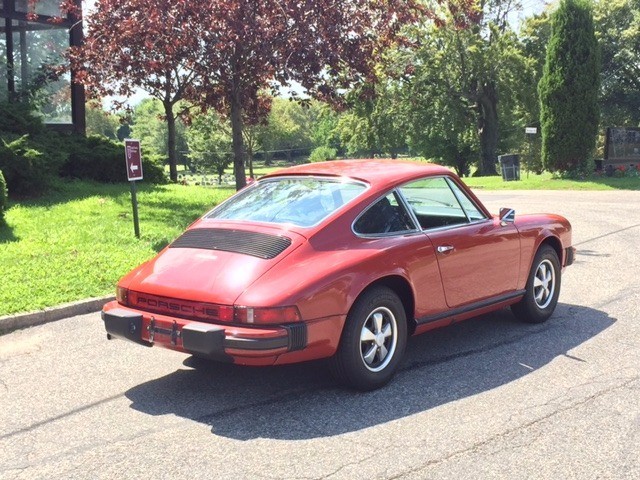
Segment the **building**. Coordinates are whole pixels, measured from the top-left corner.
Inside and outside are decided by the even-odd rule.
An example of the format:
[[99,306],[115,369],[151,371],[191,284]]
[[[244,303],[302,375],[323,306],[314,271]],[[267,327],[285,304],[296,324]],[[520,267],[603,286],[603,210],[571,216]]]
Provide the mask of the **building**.
[[[74,17],[62,15],[60,7],[60,0],[39,0],[35,3],[29,0],[0,0],[0,101],[18,101],[28,95],[34,98],[46,124],[52,128],[65,131],[85,132],[85,98],[83,86],[71,83],[72,73],[68,68],[66,73],[53,80],[48,73],[51,68],[66,64],[63,53],[71,45],[79,45],[82,40],[82,24]],[[81,9],[81,0],[76,0],[77,5]]]

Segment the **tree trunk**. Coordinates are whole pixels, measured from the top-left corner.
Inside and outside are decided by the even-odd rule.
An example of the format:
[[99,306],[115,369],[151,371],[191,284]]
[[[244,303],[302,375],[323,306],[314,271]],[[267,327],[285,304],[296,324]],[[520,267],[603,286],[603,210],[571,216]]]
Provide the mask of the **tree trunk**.
[[246,178],[244,162],[244,143],[242,131],[243,130],[242,113],[242,107],[239,96],[236,92],[232,97],[231,102],[231,116],[232,138],[232,144],[234,159],[234,171],[236,183],[236,189],[239,190],[246,186]]
[[478,132],[480,139],[481,155],[478,174],[481,176],[497,175],[496,166],[497,158],[496,153],[498,142],[498,100],[496,88],[494,82],[490,82],[482,85],[479,90],[477,99],[478,117]]
[[176,120],[173,113],[173,104],[170,102],[163,102],[168,128],[168,158],[170,170],[170,179],[173,183],[177,181],[177,163],[176,140]]

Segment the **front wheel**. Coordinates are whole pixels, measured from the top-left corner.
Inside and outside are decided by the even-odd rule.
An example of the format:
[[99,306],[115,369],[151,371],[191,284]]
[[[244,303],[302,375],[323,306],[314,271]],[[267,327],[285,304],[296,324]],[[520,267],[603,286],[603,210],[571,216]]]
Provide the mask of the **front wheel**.
[[385,287],[376,287],[365,292],[355,303],[347,317],[340,343],[337,353],[330,360],[331,370],[337,380],[346,385],[364,391],[376,389],[384,385],[391,379],[397,368],[405,350],[407,335],[406,315],[402,302],[393,291]]
[[561,285],[561,272],[560,263],[556,251],[548,245],[543,245],[536,254],[527,283],[525,296],[517,303],[511,306],[514,315],[524,321],[530,323],[541,323],[547,320],[552,314],[557,304]]

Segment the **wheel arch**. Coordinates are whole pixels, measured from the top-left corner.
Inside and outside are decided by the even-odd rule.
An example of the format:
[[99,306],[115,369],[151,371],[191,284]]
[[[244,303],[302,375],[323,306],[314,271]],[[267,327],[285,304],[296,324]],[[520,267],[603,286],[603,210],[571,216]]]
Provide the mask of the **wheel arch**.
[[[404,307],[407,325],[407,333],[410,337],[415,331],[416,326],[415,319],[415,298],[413,290],[408,280],[402,276],[398,275],[390,275],[380,278],[367,285],[359,294],[356,299],[360,298],[363,294],[373,288],[381,286],[388,288],[397,294]],[[354,301],[350,309],[353,308]]]
[[549,235],[541,241],[536,250],[536,254],[543,246],[547,245],[554,249],[558,257],[559,262],[561,267],[564,263],[563,252],[563,248],[560,239],[553,235]]

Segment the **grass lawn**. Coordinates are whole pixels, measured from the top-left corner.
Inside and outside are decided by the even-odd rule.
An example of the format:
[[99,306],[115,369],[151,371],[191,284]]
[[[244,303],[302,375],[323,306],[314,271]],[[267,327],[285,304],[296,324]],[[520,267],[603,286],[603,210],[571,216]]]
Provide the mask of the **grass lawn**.
[[180,185],[153,186],[140,183],[138,192],[141,239],[136,239],[133,232],[132,210],[128,185],[107,185],[75,182],[61,185],[60,190],[42,199],[12,203],[6,215],[7,226],[0,228],[0,316],[18,312],[30,311],[71,301],[114,293],[117,280],[131,269],[151,257],[181,233],[187,225],[232,193],[234,188],[218,188],[184,187]]
[[583,180],[561,179],[553,178],[551,174],[545,173],[538,175],[532,173],[527,176],[526,172],[521,172],[521,181],[503,181],[501,176],[463,178],[464,182],[472,188],[476,189],[493,190],[640,190],[640,177],[627,177],[619,178],[602,176],[598,177],[594,176]]

